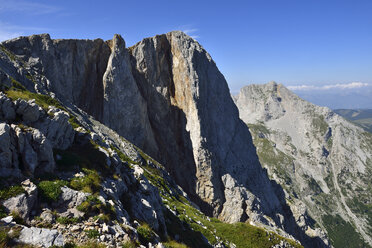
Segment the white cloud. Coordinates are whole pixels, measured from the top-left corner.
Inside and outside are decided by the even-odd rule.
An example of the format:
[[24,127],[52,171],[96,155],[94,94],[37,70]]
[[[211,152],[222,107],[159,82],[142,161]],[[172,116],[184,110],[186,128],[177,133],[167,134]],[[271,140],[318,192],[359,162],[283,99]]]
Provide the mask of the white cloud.
[[288,89],[295,91],[317,90],[326,90],[337,89],[341,90],[346,89],[356,89],[369,86],[369,84],[368,83],[356,82],[350,82],[352,83],[342,84],[332,84],[319,86],[313,85],[301,85],[291,86],[287,86]]

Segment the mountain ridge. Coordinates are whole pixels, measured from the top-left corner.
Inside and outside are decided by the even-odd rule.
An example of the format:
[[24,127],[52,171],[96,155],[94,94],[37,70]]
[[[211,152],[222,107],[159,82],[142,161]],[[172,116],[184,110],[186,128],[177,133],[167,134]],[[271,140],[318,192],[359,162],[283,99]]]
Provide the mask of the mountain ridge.
[[[337,231],[337,224],[332,224],[333,218],[339,218],[344,221],[343,228],[351,224],[348,228],[350,233],[354,230],[361,234],[366,243],[371,244],[371,235],[368,227],[371,220],[368,214],[368,197],[371,193],[368,183],[368,176],[371,170],[371,161],[370,154],[371,142],[370,135],[362,129],[350,123],[340,116],[336,114],[328,108],[314,105],[300,98],[280,84],[272,82],[264,85],[251,85],[244,87],[234,99],[240,111],[240,116],[250,127],[262,164],[268,169],[270,177],[277,181],[285,189],[288,200],[293,201],[301,200],[305,205],[310,215],[327,230],[333,243],[340,247],[357,247],[365,245],[356,233],[353,237],[354,241],[346,245],[341,229]],[[268,159],[279,159],[274,164]],[[362,199],[357,200],[358,194]],[[363,207],[366,212],[359,210]],[[358,188],[357,193],[352,190]]]
[[[36,35],[28,37],[22,37],[2,43],[3,53],[9,52],[8,60],[4,59],[0,61],[4,84],[14,88],[19,82],[31,92],[46,94],[59,100],[63,106],[77,110],[77,117],[88,129],[95,121],[78,117],[88,114],[109,127],[161,162],[194,202],[208,215],[212,215],[226,222],[248,221],[252,223],[300,240],[305,247],[327,247],[327,239],[320,229],[303,224],[299,226],[286,202],[282,188],[274,181],[269,179],[265,170],[261,166],[250,132],[244,123],[239,119],[238,110],[230,96],[226,81],[209,54],[195,40],[181,32],[176,31],[146,39],[129,48],[125,48],[125,42],[120,35],[115,35],[112,41],[92,40],[52,40],[49,35]],[[139,215],[139,219],[153,220],[148,217]],[[134,200],[141,196],[132,191]],[[110,147],[109,154],[114,153],[115,149]]]

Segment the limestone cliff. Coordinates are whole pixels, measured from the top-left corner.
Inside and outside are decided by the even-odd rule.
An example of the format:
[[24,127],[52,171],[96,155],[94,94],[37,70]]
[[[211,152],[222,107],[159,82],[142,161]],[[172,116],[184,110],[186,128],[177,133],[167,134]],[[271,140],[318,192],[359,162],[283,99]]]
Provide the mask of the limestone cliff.
[[23,60],[31,69],[35,84],[32,90],[42,93],[55,94],[63,103],[75,105],[117,132],[164,164],[168,171],[205,213],[215,216],[227,222],[247,221],[276,228],[280,228],[309,246],[325,246],[324,242],[318,237],[306,234],[297,224],[285,202],[284,193],[279,185],[269,179],[258,159],[249,129],[239,118],[238,110],[230,96],[226,81],[209,54],[195,40],[181,32],[176,31],[146,39],[127,49],[124,40],[117,34],[111,41],[93,40],[53,40],[47,35],[36,35],[28,37],[22,37],[2,43],[4,47]]

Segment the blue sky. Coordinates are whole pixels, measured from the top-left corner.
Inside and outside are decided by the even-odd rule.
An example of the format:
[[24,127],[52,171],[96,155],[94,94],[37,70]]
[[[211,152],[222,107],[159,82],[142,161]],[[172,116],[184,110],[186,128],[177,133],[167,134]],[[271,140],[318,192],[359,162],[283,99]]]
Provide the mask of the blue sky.
[[33,1],[23,0],[0,0],[0,41],[20,35],[28,35],[36,33],[50,33],[53,38],[96,38],[111,39],[115,33],[121,34],[130,46],[144,38],[174,30],[182,30],[197,39],[211,55],[226,78],[233,93],[237,92],[242,86],[252,83],[264,83],[274,80],[288,86],[299,85],[310,85],[316,87],[320,85],[347,84],[357,82],[372,85],[372,0],[335,1],[331,0],[293,0],[201,1],[167,1],[163,0],[151,1],[119,1],[37,0]]

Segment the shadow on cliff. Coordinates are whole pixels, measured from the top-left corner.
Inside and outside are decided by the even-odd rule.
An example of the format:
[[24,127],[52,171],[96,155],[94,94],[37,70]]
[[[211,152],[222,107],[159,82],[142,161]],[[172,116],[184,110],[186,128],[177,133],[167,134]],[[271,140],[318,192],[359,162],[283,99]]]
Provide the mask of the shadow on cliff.
[[[191,200],[197,204],[206,215],[213,216],[215,208],[200,198],[196,192],[198,181],[196,175],[197,171],[194,159],[194,153],[190,134],[186,129],[187,119],[185,114],[182,109],[172,104],[172,100],[175,100],[175,84],[173,80],[172,67],[172,54],[169,42],[165,36],[157,36],[157,47],[150,38],[142,41],[143,50],[141,55],[147,59],[138,63],[145,63],[146,70],[141,70],[141,65],[137,68],[137,61],[135,56],[131,54],[132,73],[142,96],[146,101],[149,122],[158,148],[157,154],[151,154],[150,150],[145,147],[141,147],[146,152],[164,165],[170,174],[174,177],[176,182],[187,192]],[[264,210],[264,214],[269,216],[288,233],[301,241],[305,247],[327,247],[320,238],[310,238],[297,224],[289,207],[286,203],[284,191],[281,186],[274,181],[269,181],[267,173],[260,163],[248,128],[243,121],[239,120],[238,125],[243,133],[248,133],[248,140],[242,140],[251,146],[247,152],[251,152],[250,162],[255,163],[255,168],[259,168],[261,171],[260,175],[267,180],[265,187],[272,187],[280,203],[280,207],[270,212]],[[244,178],[237,182],[238,185],[242,185],[251,191],[255,196],[260,196],[264,191],[257,186],[251,184],[259,179],[252,178],[252,182],[249,183],[250,178]],[[222,188],[214,188],[215,192],[220,198],[222,202],[220,206],[226,201]],[[212,176],[212,181],[221,180],[221,176],[222,171],[216,171]],[[282,222],[276,214],[281,213],[285,218]],[[238,111],[236,107],[235,113],[238,117]],[[244,216],[246,221],[248,216]],[[236,139],[242,139],[241,136]],[[243,161],[242,164],[248,164]],[[232,101],[230,104],[235,105]]]
[[[305,231],[297,224],[292,211],[289,206],[286,202],[285,193],[281,185],[280,185],[275,181],[269,179],[271,186],[274,190],[275,194],[280,202],[280,209],[277,209],[274,213],[273,211],[269,213],[265,212],[263,214],[270,216],[274,220],[277,225],[282,227],[283,230],[291,235],[301,242],[301,243],[305,248],[324,247],[328,247],[320,237],[311,237],[307,235]],[[259,160],[256,148],[253,143],[251,134],[249,142],[252,144],[252,148],[254,152],[254,158],[264,171],[265,175],[269,178],[267,171],[262,165]],[[307,225],[311,226],[316,222],[308,215]],[[279,217],[275,214],[279,213],[284,216],[284,220],[281,221]],[[260,194],[253,189],[251,192],[256,195],[256,193]],[[249,129],[244,122],[240,120],[246,127],[248,129]],[[241,183],[244,185],[244,182]]]
[[[172,72],[171,63],[172,57],[168,41],[164,38],[161,51],[166,51],[159,54],[157,58],[163,62],[158,62],[154,67],[159,70],[154,73],[158,78],[149,78],[144,74],[135,69],[136,60],[131,54],[132,73],[142,97],[146,100],[148,117],[149,121],[154,137],[158,149],[156,154],[152,154],[150,149],[146,147],[140,147],[148,154],[164,165],[167,170],[175,180],[186,192],[191,200],[198,205],[205,214],[212,216],[213,212],[213,208],[206,202],[201,199],[196,193],[197,178],[196,175],[196,167],[190,135],[186,128],[187,122],[186,116],[182,109],[171,104],[171,98],[175,98],[175,89]],[[163,87],[169,89],[169,95],[166,97],[156,90],[157,87]],[[158,84],[154,86],[154,82]],[[163,40],[163,37],[158,38]]]

